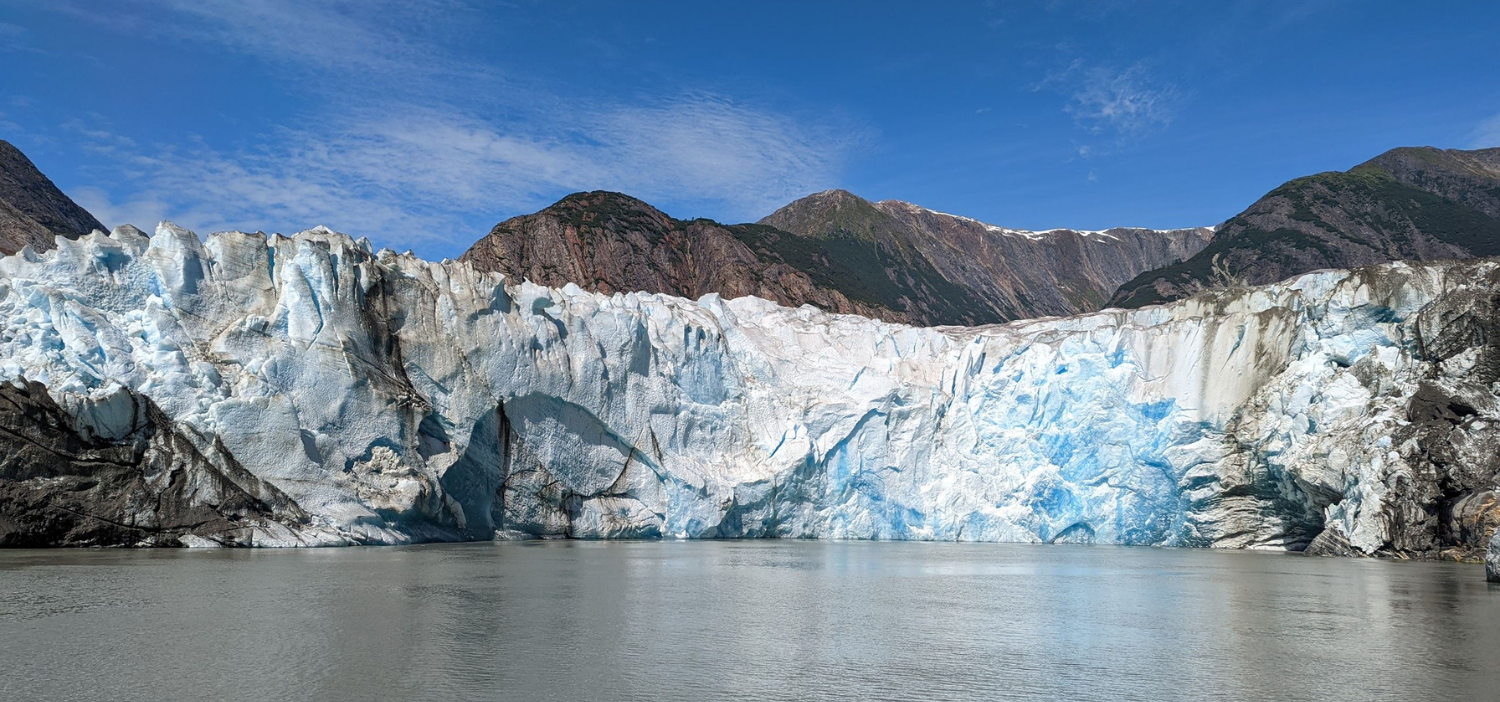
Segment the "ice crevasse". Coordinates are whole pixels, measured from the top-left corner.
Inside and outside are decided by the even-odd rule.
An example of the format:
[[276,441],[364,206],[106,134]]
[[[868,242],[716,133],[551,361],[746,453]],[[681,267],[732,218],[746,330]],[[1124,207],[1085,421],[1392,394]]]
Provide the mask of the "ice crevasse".
[[[322,228],[287,237],[229,232],[207,238],[165,223],[150,237],[128,226],[0,259],[0,382],[40,389],[73,434],[98,444],[139,431],[147,400],[218,482],[173,476],[169,460],[132,490],[173,488],[181,504],[225,516],[209,524],[166,524],[148,500],[128,500],[118,524],[156,524],[129,542],[281,546],[475,539],[520,535],[613,538],[791,537],[1114,543],[1382,552],[1485,547],[1494,501],[1495,385],[1496,262],[1406,264],[1313,273],[1276,285],[1206,294],[1176,304],[974,328],[917,328],[747,298],[690,300],[646,293],[606,295],[541,286],[382,250]],[[223,515],[224,491],[256,495],[235,515]],[[29,483],[34,504],[47,503],[44,483]]]

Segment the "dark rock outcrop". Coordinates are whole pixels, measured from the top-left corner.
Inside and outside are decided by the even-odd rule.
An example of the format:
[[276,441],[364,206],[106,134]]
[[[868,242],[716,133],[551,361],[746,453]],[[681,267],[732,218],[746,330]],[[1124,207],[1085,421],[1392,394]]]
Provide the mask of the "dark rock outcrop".
[[1487,579],[1491,582],[1500,583],[1500,530],[1497,530],[1491,539],[1486,560],[1486,567]]
[[1500,255],[1500,148],[1466,151],[1422,147],[1394,149],[1346,172],[1328,172],[1296,179],[1280,186],[1219,227],[1210,245],[1180,263],[1145,272],[1121,286],[1109,301],[1109,306],[1136,307],[1183,298],[1205,289],[1271,283],[1314,270],[1357,267],[1397,260],[1442,260]]
[[1418,353],[1431,367],[1407,405],[1407,424],[1392,440],[1413,470],[1410,476],[1389,486],[1399,498],[1388,502],[1401,506],[1385,516],[1391,527],[1391,550],[1402,553],[1444,554],[1471,559],[1482,558],[1490,536],[1500,525],[1500,397],[1495,390],[1500,387],[1500,275],[1491,272],[1483,283],[1444,293],[1419,314],[1416,325]]
[[1309,556],[1344,557],[1359,557],[1363,555],[1360,551],[1352,546],[1345,535],[1337,529],[1330,528],[1324,530],[1308,544],[1302,553]]
[[39,251],[52,248],[55,236],[78,238],[95,230],[106,231],[106,227],[65,195],[20,151],[7,141],[0,140],[0,254],[9,255],[28,245]]
[[303,523],[308,517],[292,500],[242,467],[217,440],[198,439],[186,428],[172,422],[150,399],[124,389],[97,402],[69,410],[59,406],[40,382],[0,383],[0,547],[85,546],[180,546],[198,539],[223,545],[251,545],[255,527]]

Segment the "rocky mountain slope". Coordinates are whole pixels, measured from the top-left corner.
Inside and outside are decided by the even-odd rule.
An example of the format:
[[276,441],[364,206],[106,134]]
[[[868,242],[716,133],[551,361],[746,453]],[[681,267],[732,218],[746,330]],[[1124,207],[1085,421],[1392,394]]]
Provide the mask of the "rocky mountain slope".
[[1395,260],[1438,260],[1500,255],[1500,148],[1470,151],[1423,148],[1396,148],[1348,171],[1323,173],[1287,182],[1221,226],[1208,246],[1181,263],[1144,273],[1119,288],[1108,303],[1112,306],[1135,307],[1183,298],[1205,288],[1268,283],[1318,269],[1355,267]]
[[[18,404],[0,433],[24,433],[39,412],[53,433],[31,443],[62,447],[68,475],[96,470],[109,479],[36,480],[34,462],[0,462],[6,535],[46,514],[182,530],[186,511],[210,504],[186,541],[270,546],[490,538],[496,535],[701,538],[762,536],[1118,543],[1312,550],[1316,553],[1480,557],[1499,520],[1496,475],[1500,444],[1500,260],[1397,265],[1313,273],[1284,283],[1196,297],[1170,305],[975,328],[916,328],[745,298],[692,300],[646,293],[609,295],[515,283],[463,263],[439,264],[397,255],[322,229],[287,238],[222,232],[203,240],[165,225],[149,239],[128,228],[67,242],[42,256],[0,258],[0,379]],[[163,438],[187,463],[179,479],[233,496],[235,502],[163,487],[163,472],[137,457],[144,433]],[[25,533],[77,544],[93,538],[76,528],[28,528]],[[85,501],[67,497],[73,489],[96,491]]]
[[1157,231],[1121,229],[1095,233],[1061,230],[1039,233],[1004,229],[894,201],[872,204],[844,191],[829,191],[798,200],[756,224],[723,225],[707,220],[676,220],[634,198],[609,192],[575,193],[543,211],[503,222],[461,257],[479,268],[553,287],[573,282],[588,290],[604,293],[642,291],[696,298],[711,292],[730,298],[753,295],[791,306],[810,304],[822,309],[917,324],[985,324],[1030,317],[1071,314],[1098,308],[1117,286],[1142,271],[1186,258],[1208,241],[1208,230]]
[[21,152],[7,141],[0,140],[0,254],[11,254],[30,244],[37,251],[52,248],[55,236],[76,238],[95,230],[105,231],[106,227],[66,196]]
[[[861,268],[850,263],[852,256],[833,261],[825,273],[835,280],[869,280],[865,287],[873,291],[911,291],[903,297],[884,301],[889,306],[916,309],[921,322],[976,325],[1047,316],[1062,316],[1100,309],[1112,291],[1155,262],[1176,262],[1187,258],[1206,245],[1212,233],[1207,227],[1164,231],[1128,228],[1093,231],[1059,229],[1037,232],[1005,228],[895,200],[872,203],[843,190],[831,190],[798,200],[759,222],[831,246],[864,242],[884,257]],[[954,287],[956,292],[918,284],[923,280],[912,271]]]
[[820,277],[821,283],[758,242],[774,242],[788,235],[756,224],[724,225],[708,220],[675,220],[643,201],[618,193],[597,191],[573,194],[542,211],[502,222],[460,257],[480,270],[499,272],[511,278],[556,287],[572,283],[591,291],[609,294],[638,291],[666,293],[695,299],[711,292],[727,297],[756,296],[793,306],[811,304],[829,311],[892,316],[891,310],[865,300],[850,300],[837,284]]

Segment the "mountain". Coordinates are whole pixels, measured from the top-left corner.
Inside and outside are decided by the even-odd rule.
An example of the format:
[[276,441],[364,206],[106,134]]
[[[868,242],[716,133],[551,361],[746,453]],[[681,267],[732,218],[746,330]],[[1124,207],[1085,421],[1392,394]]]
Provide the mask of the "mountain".
[[55,236],[77,238],[96,230],[105,231],[106,227],[65,195],[19,150],[7,141],[0,140],[0,253],[8,255],[28,245],[39,251],[52,248]]
[[1208,241],[1208,229],[1160,232],[1136,229],[1032,232],[1005,229],[895,201],[872,203],[837,189],[799,199],[755,224],[724,225],[705,219],[677,221],[638,199],[611,192],[576,193],[537,213],[503,221],[461,257],[480,269],[559,288],[569,282],[602,293],[641,291],[671,294],[695,299],[711,292],[729,298],[753,295],[794,307],[809,303],[822,309],[921,325],[986,324],[1030,317],[1071,314],[1099,308],[1115,288],[1140,272],[1186,258]]
[[[14,406],[0,415],[0,542],[24,528],[26,543],[312,545],[537,536],[612,538],[818,537],[1147,544],[1307,550],[1313,553],[1479,558],[1500,521],[1500,303],[1500,259],[1320,271],[1270,286],[1206,294],[1164,306],[970,328],[919,328],[777,305],[757,297],[691,299],[644,293],[608,295],[510,281],[463,263],[429,263],[319,228],[290,238],[223,232],[207,239],[165,224],[149,239],[130,228],[69,242],[41,255],[0,258],[0,317],[12,321],[0,341],[0,398]],[[34,460],[44,449],[59,452],[58,463]],[[119,527],[80,530],[97,517]]]
[[1182,298],[1207,288],[1272,282],[1314,270],[1363,266],[1395,260],[1438,260],[1500,255],[1500,148],[1470,151],[1423,148],[1396,148],[1345,172],[1327,172],[1292,180],[1267,194],[1243,212],[1218,227],[1212,243],[1187,260],[1144,273],[1120,287],[1109,301],[1110,306],[1135,307]]
[[761,244],[787,237],[785,233],[754,224],[724,225],[706,219],[678,220],[637,199],[619,193],[598,191],[572,194],[540,212],[505,220],[460,257],[480,270],[500,272],[513,279],[555,287],[573,283],[591,291],[606,293],[642,291],[676,295],[695,299],[711,292],[730,298],[753,295],[791,306],[811,304],[830,311],[875,316],[892,313],[879,305],[849,299],[837,284],[820,284]]
[[912,311],[912,317],[928,324],[986,324],[1028,318],[1069,315],[1099,309],[1118,286],[1146,269],[1188,258],[1206,244],[1212,231],[1202,228],[1163,231],[1129,228],[1089,231],[1058,229],[1037,232],[1005,228],[895,200],[872,203],[840,189],[804,197],[759,221],[807,239],[854,247],[858,241],[877,254],[863,268],[848,264],[855,256],[842,257],[823,270],[834,280],[865,280],[865,290],[886,291],[882,304]]

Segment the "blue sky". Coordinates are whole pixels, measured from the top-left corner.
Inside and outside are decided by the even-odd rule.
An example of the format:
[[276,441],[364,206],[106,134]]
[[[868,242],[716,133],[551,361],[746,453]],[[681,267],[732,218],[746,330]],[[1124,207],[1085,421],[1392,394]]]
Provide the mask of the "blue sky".
[[841,186],[871,199],[894,198],[1017,228],[1204,225],[1223,221],[1289,177],[1354,165],[1393,146],[1500,147],[1500,3],[1310,2],[718,2],[294,2],[290,0],[152,0],[27,2],[0,0],[0,136],[20,146],[67,192],[108,224],[150,225],[165,217],[203,233],[224,228],[290,232],[320,224],[431,257],[455,256],[502,218],[536,210],[577,189],[614,189],[636,195],[678,216],[748,222],[806,193]]

